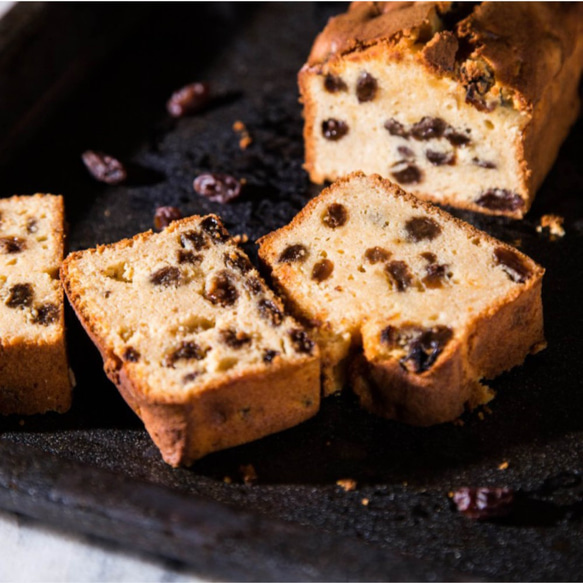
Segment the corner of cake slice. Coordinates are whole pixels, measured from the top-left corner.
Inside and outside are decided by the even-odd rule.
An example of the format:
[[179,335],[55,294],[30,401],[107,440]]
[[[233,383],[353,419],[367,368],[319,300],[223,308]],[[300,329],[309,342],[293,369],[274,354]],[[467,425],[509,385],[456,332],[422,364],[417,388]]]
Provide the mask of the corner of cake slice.
[[65,341],[64,308],[63,293],[59,278],[59,270],[64,254],[64,204],[61,195],[36,194],[31,196],[16,196],[0,200],[0,414],[36,414],[51,411],[66,412],[71,404],[71,387]]
[[314,44],[307,63],[298,74],[305,121],[306,168],[314,182],[332,181],[355,170],[377,173],[396,182],[420,198],[481,212],[521,218],[528,210],[536,192],[555,160],[561,145],[578,116],[580,105],[578,88],[583,66],[583,6],[577,3],[509,2],[448,3],[430,2],[353,2],[347,12],[331,19]]
[[423,426],[453,420],[467,408],[487,402],[493,394],[479,382],[522,363],[527,355],[544,347],[541,288],[544,270],[520,252],[404,191],[381,177],[354,173],[330,186],[308,204],[288,225],[260,239],[259,257],[270,268],[273,280],[298,318],[314,327],[312,335],[320,345],[325,395],[340,390],[349,378],[363,406],[376,414]]
[[291,427],[313,416],[319,409],[320,387],[320,364],[318,348],[299,324],[284,312],[280,301],[266,286],[246,256],[231,240],[217,216],[209,215],[175,221],[160,233],[147,232],[119,242],[71,254],[64,262],[61,273],[67,295],[81,322],[101,352],[108,377],[115,383],[126,401],[142,420],[166,462],[174,466],[187,465],[211,452],[248,442]]

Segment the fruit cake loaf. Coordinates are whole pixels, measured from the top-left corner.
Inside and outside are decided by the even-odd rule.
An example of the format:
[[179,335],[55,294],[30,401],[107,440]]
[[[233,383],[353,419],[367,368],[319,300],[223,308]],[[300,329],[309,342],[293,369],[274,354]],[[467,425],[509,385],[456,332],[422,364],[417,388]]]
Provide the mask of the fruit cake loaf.
[[66,412],[71,403],[71,387],[65,342],[63,291],[59,279],[59,270],[64,254],[64,204],[61,196],[38,194],[31,196],[16,196],[0,200],[0,414],[33,414],[51,411]]
[[325,395],[340,390],[351,374],[353,387],[365,407],[381,415],[423,425],[453,420],[462,413],[466,404],[471,408],[492,398],[489,389],[479,383],[481,378],[490,378],[522,362],[527,355],[544,347],[541,295],[543,269],[522,253],[404,191],[384,178],[355,173],[336,182],[307,204],[289,225],[260,239],[260,258],[270,267],[273,279],[297,317],[314,327],[312,336],[320,346]]
[[346,13],[330,20],[315,42],[307,63],[299,73],[299,85],[304,106],[306,167],[313,182],[331,181],[354,170],[379,174],[395,181],[420,198],[486,213],[521,217],[528,211],[536,191],[555,160],[561,144],[579,113],[578,87],[583,65],[583,5],[533,2],[482,3],[390,2],[354,2]]
[[234,244],[218,218],[210,215],[176,220],[160,233],[147,232],[119,242],[71,254],[65,260],[61,273],[67,295],[76,313],[102,354],[107,375],[116,384],[125,400],[141,418],[166,462],[174,466],[186,465],[211,452],[244,443],[293,426],[313,416],[319,408],[320,368],[318,349],[298,323],[284,313],[280,301],[265,285],[245,254]]

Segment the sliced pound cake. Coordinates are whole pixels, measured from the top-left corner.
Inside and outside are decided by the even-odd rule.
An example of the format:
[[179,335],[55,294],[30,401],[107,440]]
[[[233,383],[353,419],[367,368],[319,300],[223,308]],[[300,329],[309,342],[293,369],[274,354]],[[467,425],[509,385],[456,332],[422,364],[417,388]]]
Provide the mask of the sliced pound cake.
[[166,461],[173,466],[186,465],[211,452],[244,443],[293,426],[313,416],[319,408],[320,367],[318,349],[298,323],[284,313],[280,301],[265,285],[245,254],[234,244],[218,218],[211,215],[177,220],[159,234],[147,232],[117,243],[71,254],[64,262],[61,273],[67,295],[80,320],[102,353],[106,372],[131,407],[141,418]]
[[0,414],[33,414],[51,411],[66,412],[71,403],[71,388],[65,343],[63,292],[59,280],[59,269],[64,255],[64,204],[61,196],[38,194],[32,196],[14,196],[0,201]]
[[522,362],[527,355],[544,347],[541,295],[543,269],[518,251],[406,192],[383,178],[356,173],[333,184],[314,199],[287,226],[261,239],[260,257],[271,269],[274,282],[280,289],[297,317],[313,327],[313,335],[321,349],[325,395],[341,389],[350,373],[354,389],[367,410],[422,426],[454,419],[463,412],[465,406],[473,407],[490,399],[492,395],[479,379],[490,378]]
[[354,2],[347,12],[331,20],[316,41],[299,77],[305,120],[306,167],[313,181],[334,180],[355,170],[383,175],[420,197],[481,212],[521,217],[528,211],[536,191],[555,160],[561,144],[579,113],[579,82],[583,65],[583,5],[576,3],[508,2],[449,3],[435,2]]

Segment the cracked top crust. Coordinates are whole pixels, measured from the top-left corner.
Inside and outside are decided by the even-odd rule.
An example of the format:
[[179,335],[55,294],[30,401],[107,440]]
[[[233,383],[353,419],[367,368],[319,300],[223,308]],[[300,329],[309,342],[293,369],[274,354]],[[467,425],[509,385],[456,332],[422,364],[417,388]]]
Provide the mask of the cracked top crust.
[[583,49],[580,40],[583,35],[583,3],[502,2],[464,3],[424,2],[353,2],[347,12],[331,19],[322,33],[316,39],[308,60],[308,66],[319,66],[336,56],[361,51],[380,43],[390,44],[398,50],[414,48],[421,50],[421,59],[432,72],[453,77],[468,87],[470,92],[478,93],[478,109],[483,95],[496,85],[512,93],[518,107],[523,110],[532,107],[544,92],[544,88],[554,79],[566,61],[578,50],[579,71],[583,65]]

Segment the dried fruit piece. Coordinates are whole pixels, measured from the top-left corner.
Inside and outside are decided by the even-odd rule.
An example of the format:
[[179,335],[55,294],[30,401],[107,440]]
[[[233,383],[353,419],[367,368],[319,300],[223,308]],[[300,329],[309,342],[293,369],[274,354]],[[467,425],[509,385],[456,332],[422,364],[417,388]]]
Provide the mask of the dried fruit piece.
[[408,266],[404,261],[395,260],[386,265],[385,269],[390,278],[391,282],[395,285],[397,291],[402,292],[406,290],[411,285],[413,278]]
[[449,165],[454,165],[455,163],[456,157],[454,152],[441,152],[428,149],[426,152],[426,157],[432,164],[436,166]]
[[233,305],[238,298],[239,293],[228,271],[221,271],[214,276],[204,295],[206,299],[212,303],[225,307]]
[[324,79],[324,87],[327,92],[332,93],[336,93],[342,91],[347,91],[348,87],[341,77],[330,74],[327,74]]
[[274,358],[280,354],[278,351],[272,350],[265,350],[263,354],[263,362],[267,363],[271,363],[274,359]]
[[284,316],[281,310],[277,307],[273,301],[267,299],[263,299],[259,301],[258,306],[259,312],[262,317],[270,321],[273,326],[279,326],[283,321]]
[[321,282],[329,278],[333,271],[334,267],[333,262],[327,259],[323,259],[318,262],[314,264],[311,275],[312,279],[318,282]]
[[179,264],[200,264],[204,257],[200,254],[196,254],[190,250],[182,250],[182,249],[178,251],[177,259]]
[[411,134],[415,139],[423,141],[442,137],[445,131],[448,126],[444,120],[440,118],[435,118],[426,116],[412,126],[411,130]]
[[167,109],[170,115],[177,118],[199,112],[206,107],[210,100],[210,85],[206,82],[197,82],[185,86],[172,94],[167,103]]
[[174,286],[177,287],[183,283],[183,279],[181,270],[174,266],[166,266],[159,269],[150,276],[150,282],[155,285],[166,287]]
[[140,354],[136,349],[130,346],[128,346],[124,351],[123,355],[122,356],[123,360],[130,362],[134,362],[134,363],[139,361],[141,355]]
[[127,171],[124,165],[117,159],[105,153],[88,150],[82,154],[82,159],[85,165],[91,174],[96,180],[112,185],[116,185],[124,182],[127,178]]
[[300,244],[295,244],[287,247],[283,250],[278,259],[278,262],[281,263],[304,262],[307,257],[309,253],[308,249],[304,245]]
[[343,121],[330,118],[322,122],[322,133],[325,138],[332,141],[336,141],[340,139],[346,135],[349,130],[348,125]]
[[434,240],[439,234],[440,236],[442,230],[440,226],[435,220],[428,217],[420,216],[418,217],[414,217],[408,220],[405,224],[405,229],[407,232],[408,241],[417,242],[424,240]]
[[378,89],[378,84],[376,79],[371,74],[364,72],[359,76],[356,87],[356,93],[359,103],[368,102],[374,100]]
[[312,354],[315,344],[308,336],[304,330],[298,329],[292,329],[289,333],[292,343],[296,351],[300,353]]
[[220,330],[219,334],[222,342],[224,342],[229,347],[238,349],[247,344],[250,344],[252,340],[251,336],[248,334],[239,330],[239,331],[229,328],[229,329]]
[[7,298],[5,302],[6,305],[11,308],[22,308],[29,307],[32,305],[34,294],[33,288],[31,284],[25,283],[23,284],[16,284],[11,287]]
[[451,273],[449,271],[449,265],[443,264],[431,263],[426,268],[426,276],[422,280],[426,287],[430,289],[434,289],[441,288],[445,279],[451,277]]
[[216,241],[219,242],[224,242],[229,239],[229,235],[225,228],[220,224],[218,220],[212,216],[210,216],[201,221],[200,225],[204,231]]
[[205,237],[202,233],[195,231],[188,231],[180,234],[180,243],[183,248],[188,249],[192,249],[198,251],[209,247],[209,244]]
[[458,147],[464,147],[471,143],[470,137],[465,133],[459,132],[455,130],[449,125],[444,132],[443,137],[449,141],[451,145]]
[[57,321],[59,314],[59,309],[57,305],[50,303],[45,303],[35,308],[34,312],[35,312],[32,319],[33,323],[42,325],[47,326]]
[[477,166],[488,169],[494,169],[497,167],[495,163],[490,161],[483,160],[476,157],[472,158],[472,163]]
[[162,206],[155,209],[154,224],[155,229],[160,230],[165,228],[173,221],[178,220],[182,218],[182,214],[179,209],[173,206]]
[[497,247],[494,252],[495,263],[501,266],[511,280],[518,283],[523,283],[530,277],[531,273],[524,261],[516,252],[504,247]]
[[0,237],[0,253],[11,254],[21,252],[26,246],[24,239],[14,236],[10,236],[6,237]]
[[256,277],[252,276],[243,281],[243,287],[253,295],[257,295],[263,291],[264,291],[264,284]]
[[476,199],[476,204],[490,210],[499,211],[512,211],[520,209],[524,206],[524,200],[516,193],[514,193],[506,189],[494,188],[490,188]]
[[406,161],[402,161],[394,165],[391,174],[395,180],[401,184],[416,184],[421,182],[423,178],[422,171],[415,165]]
[[371,264],[375,264],[379,262],[386,261],[392,256],[392,253],[381,247],[376,246],[371,248],[370,248],[365,251],[365,257]]
[[513,490],[509,488],[491,487],[481,487],[477,488],[463,487],[456,490],[453,494],[453,500],[457,507],[458,511],[462,513],[466,517],[477,520],[484,520],[506,516],[511,512],[514,499],[514,495]]
[[164,366],[172,368],[178,360],[203,360],[205,357],[209,349],[203,349],[200,345],[193,341],[183,341],[173,352],[166,356],[164,362]]
[[415,157],[414,153],[412,149],[406,146],[400,145],[397,149],[397,151],[404,160],[411,159]]
[[222,203],[226,203],[238,197],[241,192],[241,182],[228,174],[208,173],[199,175],[193,182],[193,188],[198,194],[205,197],[214,202]]
[[328,227],[334,229],[343,226],[347,222],[348,218],[348,213],[345,207],[341,204],[337,203],[333,203],[327,207],[326,211],[323,216],[321,221]]
[[251,263],[247,257],[243,254],[236,251],[231,251],[224,254],[224,262],[225,266],[230,268],[243,274],[248,273],[253,267]]
[[393,118],[389,118],[384,124],[385,129],[387,129],[390,135],[397,136],[405,138],[409,138],[409,132],[405,130],[405,126]]

